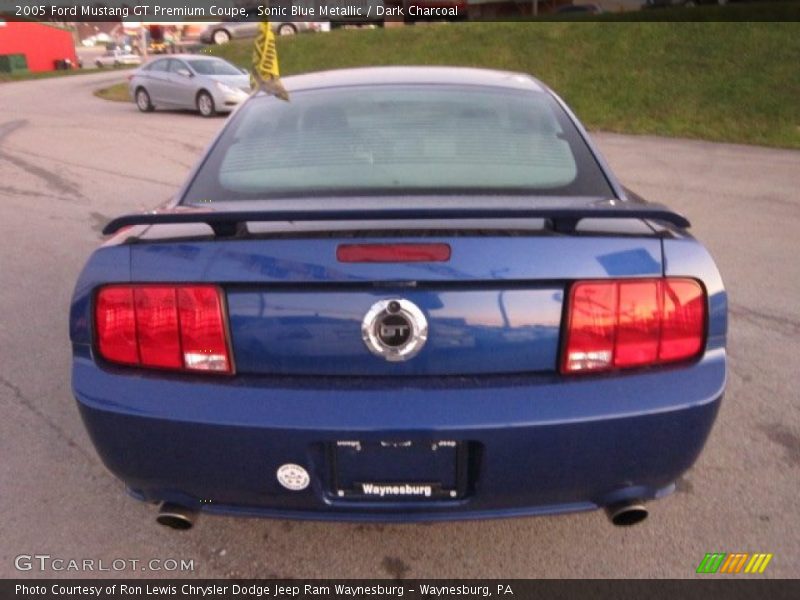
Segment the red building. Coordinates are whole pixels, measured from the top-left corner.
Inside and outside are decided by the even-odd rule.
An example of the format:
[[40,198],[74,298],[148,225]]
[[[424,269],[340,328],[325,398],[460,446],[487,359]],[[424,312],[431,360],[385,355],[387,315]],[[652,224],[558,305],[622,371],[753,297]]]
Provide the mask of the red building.
[[31,72],[50,71],[55,69],[55,61],[69,59],[73,65],[77,65],[77,60],[72,33],[68,30],[56,25],[46,23],[32,22],[0,21],[0,55],[13,54],[22,54],[26,56],[28,68]]

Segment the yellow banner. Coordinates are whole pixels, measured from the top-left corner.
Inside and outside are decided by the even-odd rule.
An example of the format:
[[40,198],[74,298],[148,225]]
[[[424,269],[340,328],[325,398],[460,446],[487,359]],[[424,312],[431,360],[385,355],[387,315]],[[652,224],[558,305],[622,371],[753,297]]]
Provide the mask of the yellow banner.
[[275,35],[268,21],[261,21],[259,28],[259,33],[255,41],[252,61],[253,65],[251,81],[251,87],[260,90],[289,102],[289,97],[287,92],[280,81],[280,76]]
[[259,32],[256,38],[253,55],[253,73],[262,81],[266,81],[270,79],[276,79],[280,77],[275,35],[272,30],[268,21],[261,21],[259,28]]

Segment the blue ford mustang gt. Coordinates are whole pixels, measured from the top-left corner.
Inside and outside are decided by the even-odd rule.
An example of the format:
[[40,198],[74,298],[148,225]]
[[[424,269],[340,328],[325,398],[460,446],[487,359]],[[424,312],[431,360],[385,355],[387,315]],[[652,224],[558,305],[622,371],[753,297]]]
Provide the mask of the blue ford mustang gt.
[[666,495],[699,455],[715,419],[726,379],[726,296],[718,270],[706,250],[687,232],[689,221],[664,206],[646,202],[620,185],[572,113],[552,91],[528,75],[472,69],[403,67],[334,71],[286,78],[289,103],[260,91],[234,113],[168,208],[114,219],[104,231],[114,236],[91,256],[77,283],[70,315],[74,391],[84,422],[103,461],[136,498],[161,504],[159,522],[186,528],[197,511],[292,518],[399,521],[532,515],[605,508],[614,524],[633,524],[648,515],[644,502]]

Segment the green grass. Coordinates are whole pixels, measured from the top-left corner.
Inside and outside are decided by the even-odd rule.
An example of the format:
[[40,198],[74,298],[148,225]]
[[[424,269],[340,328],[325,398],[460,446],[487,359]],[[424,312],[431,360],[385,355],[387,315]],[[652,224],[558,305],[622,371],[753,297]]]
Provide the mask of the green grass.
[[[326,34],[303,35],[277,41],[282,76],[335,68],[375,65],[453,65],[485,67],[531,73],[559,92],[589,127],[608,131],[675,136],[721,141],[800,148],[800,23],[717,22],[665,23],[643,22],[533,22],[467,23],[365,30],[339,30]],[[216,47],[211,51],[247,68],[251,60],[252,40]]]
[[120,102],[130,102],[131,100],[127,83],[123,82],[106,87],[95,90],[94,95],[100,98],[111,101]]

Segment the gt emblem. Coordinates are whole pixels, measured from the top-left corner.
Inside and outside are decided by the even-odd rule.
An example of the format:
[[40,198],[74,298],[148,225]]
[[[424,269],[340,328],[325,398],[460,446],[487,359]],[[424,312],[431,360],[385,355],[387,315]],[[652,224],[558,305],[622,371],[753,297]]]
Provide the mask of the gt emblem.
[[369,310],[362,321],[362,337],[369,350],[374,354],[392,362],[406,361],[416,355],[422,348],[427,341],[428,327],[427,321],[421,310],[413,303],[404,299],[391,299],[378,301]]
[[378,328],[378,338],[385,344],[389,346],[396,347],[405,343],[411,335],[411,327],[404,316],[396,315],[386,315],[383,319]]

